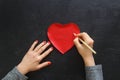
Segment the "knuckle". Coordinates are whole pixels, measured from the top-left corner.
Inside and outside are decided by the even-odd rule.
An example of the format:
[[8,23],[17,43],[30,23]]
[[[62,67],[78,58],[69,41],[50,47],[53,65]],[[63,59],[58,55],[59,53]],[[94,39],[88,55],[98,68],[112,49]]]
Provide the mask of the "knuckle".
[[27,52],[27,55],[29,55],[33,54],[33,52]]
[[42,56],[38,56],[37,61],[40,62],[42,61],[43,57]]
[[44,50],[43,46],[41,49],[40,47],[40,51],[43,52]]
[[41,59],[41,57],[36,57],[36,61],[40,61]]
[[94,44],[94,40],[89,40],[88,43],[89,44],[91,45]]
[[88,33],[84,32],[81,34],[85,35]]
[[92,38],[90,42],[91,43],[92,43],[93,45],[94,41]]
[[73,41],[75,44],[77,42],[77,38],[76,37]]
[[94,41],[94,40],[92,40],[91,42],[93,45]]
[[43,59],[44,58],[50,53],[50,50],[49,50],[45,52],[41,55]]
[[36,58],[36,55],[34,54],[30,55],[33,57],[31,58]]
[[49,49],[43,54],[47,55],[52,51]]
[[48,54],[44,53],[40,56],[43,58]]

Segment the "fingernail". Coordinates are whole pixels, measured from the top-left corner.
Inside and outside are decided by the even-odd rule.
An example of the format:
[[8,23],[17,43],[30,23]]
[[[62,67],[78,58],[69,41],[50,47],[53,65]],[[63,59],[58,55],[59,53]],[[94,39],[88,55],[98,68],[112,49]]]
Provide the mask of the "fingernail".
[[52,52],[53,48],[53,47],[51,47],[50,49]]
[[38,40],[35,40],[35,42],[38,42]]
[[49,44],[50,44],[50,41],[46,42]]
[[78,34],[74,33],[72,34],[75,36]]
[[45,42],[47,41],[43,41],[43,44],[47,43]]
[[50,63],[52,62],[48,61],[48,65],[52,64]]

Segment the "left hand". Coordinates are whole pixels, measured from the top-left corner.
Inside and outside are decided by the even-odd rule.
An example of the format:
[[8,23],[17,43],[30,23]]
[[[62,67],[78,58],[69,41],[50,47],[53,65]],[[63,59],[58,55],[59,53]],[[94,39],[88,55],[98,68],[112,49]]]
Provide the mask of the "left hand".
[[47,62],[40,63],[44,57],[45,58],[53,49],[52,47],[45,51],[44,51],[50,44],[48,41],[46,44],[46,41],[44,41],[37,46],[35,45],[39,42],[36,40],[32,45],[31,47],[26,54],[20,63],[17,67],[18,70],[23,74],[25,74],[31,71],[34,71],[42,68],[51,64],[51,62],[49,61],[45,61]]

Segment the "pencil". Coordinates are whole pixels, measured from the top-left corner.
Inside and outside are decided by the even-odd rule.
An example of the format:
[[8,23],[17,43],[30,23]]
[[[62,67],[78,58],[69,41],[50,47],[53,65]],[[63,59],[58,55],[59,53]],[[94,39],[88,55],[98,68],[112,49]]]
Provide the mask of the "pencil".
[[89,49],[95,54],[97,53],[95,52],[97,51],[93,50],[93,48],[92,48],[85,42],[81,39],[79,38],[80,41]]

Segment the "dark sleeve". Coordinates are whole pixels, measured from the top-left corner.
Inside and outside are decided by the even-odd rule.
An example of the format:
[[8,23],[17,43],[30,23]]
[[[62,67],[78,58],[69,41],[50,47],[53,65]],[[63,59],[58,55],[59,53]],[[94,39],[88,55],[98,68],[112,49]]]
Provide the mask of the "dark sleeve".
[[85,67],[86,75],[86,80],[103,80],[103,74],[102,69],[102,65],[95,65],[97,66]]
[[12,69],[2,80],[27,80],[28,78],[24,75],[19,72],[16,67]]

